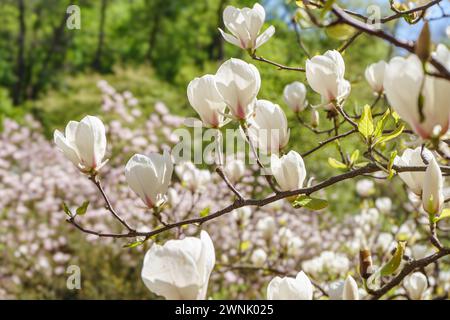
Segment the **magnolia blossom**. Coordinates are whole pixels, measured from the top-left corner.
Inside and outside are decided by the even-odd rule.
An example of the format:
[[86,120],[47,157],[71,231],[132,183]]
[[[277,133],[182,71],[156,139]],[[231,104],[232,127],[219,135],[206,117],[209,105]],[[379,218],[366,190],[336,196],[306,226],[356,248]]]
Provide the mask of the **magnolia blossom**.
[[300,82],[296,81],[292,83],[285,86],[283,93],[284,100],[287,105],[295,112],[299,112],[305,109],[308,103],[306,99],[306,88],[304,84]]
[[248,115],[252,113],[256,101],[256,97],[260,89],[261,81],[259,72],[255,66],[239,59],[231,58],[223,63],[218,70],[216,74],[216,86],[223,99],[230,110],[232,116],[241,120],[246,119]]
[[288,154],[285,155],[280,158],[274,154],[271,157],[271,169],[272,173],[281,189],[284,191],[294,190],[302,188],[304,181],[306,177],[306,171],[304,163],[302,157],[295,151],[291,150]]
[[267,255],[265,251],[264,250],[259,248],[254,251],[251,256],[251,260],[254,266],[259,268],[263,267],[267,259]]
[[368,197],[374,193],[375,192],[374,183],[372,180],[368,179],[360,179],[356,184],[356,191],[360,197]]
[[313,90],[321,95],[322,99],[322,105],[327,105],[332,102],[338,100],[336,101],[344,100],[349,95],[351,87],[350,82],[344,79],[345,69],[345,63],[340,53],[335,50],[329,50],[323,55],[318,55],[306,61],[306,77],[309,84]]
[[[421,61],[416,55],[412,55],[407,58],[399,57],[395,57],[389,62],[385,72],[384,87],[387,98],[389,102],[402,119],[409,123],[415,132],[423,138],[427,139],[435,136],[439,136],[446,133],[449,127],[450,111],[450,104],[447,103],[450,99],[450,82],[444,79],[440,79],[432,76],[425,75]],[[437,51],[432,55],[450,69],[450,61],[445,61],[449,50],[443,46],[439,46]],[[418,101],[422,101],[421,105]]]
[[169,153],[166,150],[163,155],[155,153],[151,153],[148,157],[144,155],[136,154],[129,160],[125,168],[125,174],[127,182],[131,189],[139,196],[146,206],[150,208],[161,205],[166,199],[165,192],[166,194],[172,176],[173,166]]
[[414,300],[422,300],[424,297],[425,292],[428,286],[427,280],[426,276],[422,273],[418,272],[414,272],[416,273],[413,273],[404,280],[404,286],[410,298]]
[[210,275],[215,263],[215,254],[214,247],[209,235],[206,231],[202,231],[199,238],[191,237],[187,237],[181,240],[169,240],[162,246],[154,243],[145,256],[141,275],[144,282],[148,289],[156,294],[164,297],[169,300],[200,300],[205,299]]
[[92,170],[99,170],[106,162],[102,162],[105,154],[107,141],[106,140],[105,128],[101,120],[93,116],[85,116],[80,122],[74,121],[70,121],[65,128],[65,135],[56,129],[54,132],[54,141],[57,146],[72,163],[84,172],[88,172]]
[[314,128],[318,127],[320,123],[320,116],[318,111],[316,110],[312,110],[311,113],[311,126]]
[[250,140],[265,154],[279,151],[286,146],[289,141],[290,132],[288,125],[286,116],[282,109],[276,104],[274,104],[266,100],[257,100],[256,104],[255,113],[249,120],[249,127],[248,131]]
[[381,213],[386,214],[390,213],[391,211],[392,205],[392,201],[390,198],[386,197],[380,197],[382,198],[377,198],[375,201],[375,205],[376,207]]
[[339,281],[334,283],[329,286],[328,292],[331,300],[359,300],[359,290],[356,281],[350,276],[348,276],[345,281]]
[[235,183],[241,179],[245,172],[245,165],[243,161],[239,159],[230,159],[232,160],[227,160],[225,165],[224,170],[229,180]]
[[380,94],[382,93],[384,89],[383,85],[384,79],[384,75],[387,63],[384,61],[380,61],[378,62],[370,65],[366,68],[365,73],[365,77],[372,89],[375,93]]
[[259,220],[256,226],[257,230],[261,232],[264,239],[269,239],[272,237],[276,230],[276,223],[273,217],[269,216],[267,216]]
[[422,201],[424,210],[431,214],[435,214],[440,212],[444,202],[443,187],[443,179],[441,171],[439,166],[435,158],[432,158],[429,164],[425,173],[423,184]]
[[250,207],[240,207],[242,208],[238,208],[233,211],[233,215],[240,225],[244,225],[248,223],[250,220],[252,213],[252,211]]
[[[394,164],[398,166],[424,166],[425,164],[422,158],[423,156],[428,162],[434,159],[433,153],[424,147],[423,152],[421,147],[417,147],[416,149],[406,149],[403,153],[401,157],[397,156],[394,160]],[[399,172],[399,176],[416,195],[421,195],[423,186],[424,178],[425,173],[420,171],[416,172],[410,171],[412,172]]]
[[200,78],[196,78],[190,82],[187,89],[187,93],[189,101],[192,106],[199,115],[205,126],[216,128],[220,127],[224,120],[223,114],[226,106],[222,98],[217,89],[214,75],[205,75]]
[[226,41],[243,49],[249,49],[254,50],[269,40],[276,30],[272,25],[261,34],[260,33],[261,27],[263,26],[265,19],[265,10],[260,4],[255,3],[252,9],[246,7],[241,9],[230,6],[226,7],[223,13],[223,20],[226,27],[231,33],[231,35],[218,28],[223,37]]
[[199,190],[203,189],[207,183],[211,180],[211,175],[209,171],[205,169],[203,170],[198,169],[192,162],[187,161],[176,165],[175,171],[177,175],[185,186],[192,191]]
[[313,286],[311,282],[304,272],[302,271],[297,274],[296,278],[284,277],[282,278],[278,276],[271,280],[268,286],[267,291],[267,300],[312,300],[313,296]]

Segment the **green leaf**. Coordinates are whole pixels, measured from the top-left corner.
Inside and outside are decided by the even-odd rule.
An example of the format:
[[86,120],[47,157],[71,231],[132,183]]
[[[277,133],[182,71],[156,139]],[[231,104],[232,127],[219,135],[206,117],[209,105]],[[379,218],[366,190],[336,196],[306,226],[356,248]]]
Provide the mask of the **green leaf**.
[[312,198],[306,195],[301,195],[295,199],[292,204],[294,208],[299,208],[303,207],[312,210],[320,210],[325,208],[328,206],[328,202],[325,200],[316,198]]
[[353,164],[358,160],[360,155],[360,152],[357,148],[356,151],[355,149],[351,155],[350,160],[351,164]]
[[338,169],[347,169],[347,165],[333,158],[329,157],[328,160],[328,164],[332,167]]
[[62,205],[62,207],[64,211],[68,216],[72,218],[73,216],[72,212],[71,211],[65,202],[63,202]]
[[335,2],[337,0],[327,0],[327,1],[323,7],[321,14],[322,19],[330,10],[331,10],[332,6]]
[[449,218],[450,218],[450,208],[447,208],[443,209],[443,210],[439,216],[434,218],[434,222],[437,222],[444,219]]
[[374,136],[378,138],[378,137],[382,136],[382,133],[384,128],[386,124],[387,119],[390,113],[390,111],[388,108],[385,113],[383,115],[377,122],[374,134]]
[[79,215],[84,215],[86,212],[89,205],[89,201],[85,201],[81,206],[76,209],[76,214]]
[[203,209],[202,209],[199,214],[201,218],[202,217],[205,217],[209,215],[211,209],[209,208],[211,207],[207,207]]
[[403,124],[398,127],[392,132],[388,134],[381,137],[374,142],[374,145],[381,143],[384,143],[393,139],[397,137],[402,133],[404,129],[404,125]]
[[353,165],[358,168],[363,167],[369,164],[369,162],[367,161],[363,161],[365,162],[360,162]]
[[139,241],[135,241],[124,245],[123,247],[126,248],[133,248],[141,245],[145,243],[145,240],[137,240]]
[[400,119],[400,117],[394,110],[392,113],[392,116],[394,119],[396,125]]
[[399,267],[403,257],[405,250],[406,245],[406,241],[400,241],[397,243],[397,247],[394,254],[390,260],[381,268],[381,276],[387,276],[393,274]]
[[388,165],[388,169],[389,173],[388,179],[391,179],[393,176],[395,172],[395,170],[393,170],[394,161],[397,155],[397,151],[395,150],[391,152],[389,161]]
[[342,41],[349,39],[355,32],[354,28],[348,25],[344,24],[336,24],[331,26],[325,28],[325,30],[326,34],[331,38]]
[[372,117],[371,108],[369,105],[364,105],[364,109],[358,124],[358,129],[361,134],[367,139],[373,135],[374,131],[374,126]]

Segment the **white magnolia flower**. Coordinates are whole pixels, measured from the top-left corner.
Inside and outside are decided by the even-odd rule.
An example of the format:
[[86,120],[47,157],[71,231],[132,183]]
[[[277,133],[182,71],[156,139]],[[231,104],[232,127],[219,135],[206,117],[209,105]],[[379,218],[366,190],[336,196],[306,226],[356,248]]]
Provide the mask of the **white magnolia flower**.
[[141,275],[144,282],[148,289],[154,293],[164,297],[169,300],[201,300],[206,298],[206,293],[211,272],[215,264],[215,253],[213,244],[207,232],[202,230],[199,238],[191,237],[187,237],[181,240],[169,240],[162,246],[154,243],[145,256]]
[[382,93],[384,89],[383,85],[384,81],[384,75],[387,64],[385,61],[380,61],[378,62],[370,65],[366,68],[365,73],[365,77],[372,89],[375,93],[380,94]]
[[105,154],[107,141],[106,140],[105,128],[101,120],[93,116],[85,116],[80,122],[74,121],[70,121],[65,128],[65,135],[56,129],[54,132],[54,141],[57,146],[72,163],[84,172],[88,172],[92,170],[98,170],[107,162],[103,160]]
[[246,7],[241,9],[230,6],[226,7],[223,13],[223,18],[224,24],[231,34],[225,33],[222,29],[218,28],[223,37],[226,41],[243,49],[247,49],[254,50],[269,40],[273,35],[275,31],[275,27],[271,26],[265,30],[261,35],[260,32],[265,20],[265,10],[260,4],[255,3],[252,9]]
[[299,112],[305,109],[308,103],[306,99],[306,88],[304,84],[300,82],[296,81],[292,83],[285,86],[283,93],[284,100],[287,105],[295,112]]
[[139,196],[146,206],[150,208],[161,205],[166,199],[165,193],[166,195],[173,171],[173,165],[169,154],[166,150],[163,155],[152,153],[148,156],[137,154],[130,158],[125,168],[125,172],[126,180],[130,188]]
[[205,188],[206,184],[210,182],[211,178],[211,173],[207,170],[201,170],[196,167],[192,162],[188,161],[178,164],[175,168],[176,174],[182,182],[185,187],[192,191],[201,190]]
[[425,173],[423,184],[422,201],[424,210],[431,214],[440,213],[444,202],[443,187],[443,179],[441,171],[439,166],[435,158],[432,158],[429,164]]
[[[427,139],[435,136],[439,136],[446,133],[449,127],[450,111],[450,105],[446,102],[450,100],[450,82],[444,79],[424,75],[423,67],[419,58],[415,55],[412,55],[407,58],[399,57],[395,57],[389,62],[385,72],[384,89],[389,102],[402,119],[409,123],[415,132],[423,138]],[[443,46],[439,46],[437,51],[432,55],[438,60],[443,60],[448,53],[448,49]],[[419,100],[423,103],[420,109]],[[421,95],[424,99],[418,99]],[[446,66],[450,68],[450,64]]]
[[344,79],[345,69],[345,63],[340,53],[335,50],[329,50],[323,55],[318,55],[306,61],[306,77],[309,84],[313,90],[321,95],[322,99],[322,104],[326,105],[336,100],[341,101],[348,97],[351,87],[350,83]]
[[243,225],[247,224],[250,220],[252,213],[252,211],[250,207],[240,207],[242,208],[235,209],[233,212],[233,214],[236,220],[239,221],[240,224]]
[[364,197],[368,197],[374,193],[375,191],[374,183],[372,180],[368,179],[360,179],[356,184],[356,190],[359,196]]
[[380,197],[382,198],[377,198],[375,201],[375,205],[376,207],[381,213],[386,214],[390,213],[391,212],[392,204],[392,200],[388,197]]
[[427,280],[426,276],[422,273],[418,272],[416,272],[405,278],[404,282],[404,286],[410,298],[414,300],[422,300],[424,297],[424,295],[428,286]]
[[222,98],[217,89],[214,75],[205,75],[200,78],[196,78],[189,83],[187,90],[188,99],[191,105],[199,115],[204,125],[208,127],[217,128],[223,124],[224,116],[223,116],[226,106]]
[[230,110],[232,116],[240,120],[248,118],[246,117],[253,112],[254,105],[256,101],[256,97],[260,89],[261,81],[259,72],[255,66],[239,59],[231,58],[223,63],[218,70],[216,74],[216,86],[223,99]]
[[172,208],[178,205],[180,201],[179,191],[173,188],[169,188],[167,192],[167,202]]
[[378,235],[377,240],[375,246],[381,250],[383,252],[385,252],[394,247],[394,236],[390,233],[384,232],[382,232]]
[[266,216],[258,221],[257,226],[256,225],[257,230],[261,232],[264,239],[271,239],[276,230],[276,223],[273,217],[269,216]]
[[287,227],[283,227],[279,229],[278,233],[279,239],[281,246],[287,247],[293,235],[292,231],[288,228]]
[[[421,156],[421,147],[417,147],[416,149],[406,149],[400,158],[398,155],[394,160],[394,164],[398,166],[425,166],[422,156],[429,162],[432,159],[434,159],[432,152],[425,148],[424,148]],[[422,193],[422,189],[424,180],[425,172],[399,172],[400,177],[415,194],[420,196]]]
[[274,154],[271,157],[271,170],[274,177],[280,187],[283,191],[296,190],[302,188],[304,181],[306,177],[306,171],[304,163],[302,157],[295,151],[291,150],[288,154],[285,155],[280,158]]
[[228,159],[226,162],[224,169],[225,173],[227,177],[230,181],[235,183],[239,181],[243,176],[245,173],[245,162],[239,159]]
[[264,250],[259,248],[254,251],[251,256],[251,260],[254,266],[258,268],[259,268],[263,267],[267,259],[267,255],[265,251]]
[[282,278],[278,276],[271,280],[268,286],[267,291],[267,300],[312,300],[313,296],[313,286],[311,282],[304,272],[302,271],[297,274],[296,278],[284,277]]
[[329,287],[328,291],[330,300],[359,300],[359,290],[356,281],[350,276],[348,276],[345,281],[339,281],[332,283]]
[[295,256],[299,254],[301,249],[303,246],[304,242],[301,238],[297,236],[294,236],[290,238],[287,243],[287,254],[291,256]]
[[417,260],[422,259],[429,255],[433,254],[434,252],[431,248],[426,245],[416,244],[414,244],[411,248],[412,257]]
[[257,100],[254,115],[248,120],[249,127],[248,131],[250,140],[262,153],[266,154],[274,152],[277,153],[286,146],[289,141],[290,131],[288,127],[287,119],[285,113],[278,105],[266,100]]

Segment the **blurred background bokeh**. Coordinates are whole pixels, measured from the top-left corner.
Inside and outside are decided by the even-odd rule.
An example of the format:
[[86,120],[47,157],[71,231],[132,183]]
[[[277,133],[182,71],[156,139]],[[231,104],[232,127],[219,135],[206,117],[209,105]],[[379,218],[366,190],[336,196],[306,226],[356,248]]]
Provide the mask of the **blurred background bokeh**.
[[[175,128],[182,123],[164,117],[168,114],[176,116],[195,116],[186,99],[186,87],[190,80],[206,73],[214,73],[223,60],[233,57],[252,61],[246,52],[223,41],[217,28],[222,26],[222,11],[228,5],[253,6],[255,0],[69,0],[0,0],[0,170],[0,298],[152,298],[139,278],[144,249],[124,249],[121,241],[91,240],[65,223],[61,203],[65,201],[74,206],[88,198],[93,203],[98,202],[98,215],[104,218],[98,198],[91,187],[69,163],[55,152],[51,140],[54,128],[62,129],[68,121],[88,114],[100,116],[108,125],[116,145],[110,147],[111,169],[108,188],[112,192],[121,183],[122,195],[114,198],[121,210],[128,210],[135,202],[126,202],[126,196],[131,195],[123,184],[122,167],[130,153],[152,151],[148,147],[152,142],[156,150],[171,138],[163,127]],[[273,24],[276,28],[275,36],[258,50],[259,55],[286,65],[303,66],[307,57],[300,48],[294,27],[299,29],[301,40],[311,55],[340,47],[344,41],[322,31],[294,22],[296,1],[276,0],[261,0],[267,12],[266,25]],[[364,78],[364,69],[370,63],[401,53],[379,40],[361,35],[345,52],[346,76],[352,84],[352,93],[346,107],[351,111],[372,102],[372,93]],[[290,147],[302,153],[317,144],[318,138],[299,124],[282,100],[282,92],[285,85],[295,80],[307,83],[303,73],[278,70],[272,66],[254,61],[261,73],[262,87],[259,97],[278,103],[287,113],[291,126]],[[355,196],[354,183],[348,182],[326,190],[330,200],[330,211],[338,220],[358,210],[362,202]],[[337,171],[326,165],[328,157],[337,155],[336,147],[332,144],[306,160],[308,171],[319,180]],[[67,290],[65,267],[70,264],[82,265],[83,289],[74,291]],[[405,39],[415,39],[422,25],[410,26],[403,21],[385,26],[393,33]],[[69,30],[66,25],[67,7],[74,4],[81,8],[81,29]],[[370,3],[380,5],[382,13],[389,13],[388,1],[356,1],[339,1],[348,7],[364,12]],[[445,29],[450,20],[431,22],[433,41],[448,43]],[[225,289],[242,291],[246,297],[262,297],[260,293],[247,293],[245,285]],[[309,101],[313,104],[319,103],[319,97],[309,91]],[[221,293],[216,291],[216,297],[238,297],[236,293]],[[154,110],[161,101],[169,110]],[[323,113],[321,127],[328,128],[328,124]],[[380,189],[378,195],[389,194],[389,188]],[[344,146],[358,142],[356,138],[345,142]],[[134,141],[140,136],[151,141]],[[130,112],[130,119],[123,117]]]

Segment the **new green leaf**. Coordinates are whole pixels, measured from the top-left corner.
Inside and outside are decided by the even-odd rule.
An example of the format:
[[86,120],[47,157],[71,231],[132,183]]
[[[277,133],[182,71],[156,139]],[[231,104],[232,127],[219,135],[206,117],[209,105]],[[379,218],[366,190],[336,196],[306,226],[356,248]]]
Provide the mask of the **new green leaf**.
[[374,126],[372,117],[371,108],[369,105],[364,105],[364,109],[358,124],[358,129],[361,134],[367,139],[373,135],[374,131]]
[[302,195],[298,197],[297,197],[292,204],[294,208],[299,208],[303,207],[312,210],[320,210],[325,208],[328,206],[328,202],[326,200],[315,198],[310,197],[306,195]]
[[71,211],[65,202],[63,202],[62,205],[64,211],[69,217],[73,217],[73,215]]
[[397,247],[394,254],[390,260],[381,268],[381,276],[387,276],[393,274],[399,267],[403,257],[405,251],[406,243],[405,241],[400,241],[397,243]]
[[336,169],[347,169],[347,165],[333,158],[329,157],[328,160],[328,164],[332,167]]
[[89,205],[89,201],[85,201],[81,206],[76,209],[76,214],[79,215],[84,215],[86,212]]

